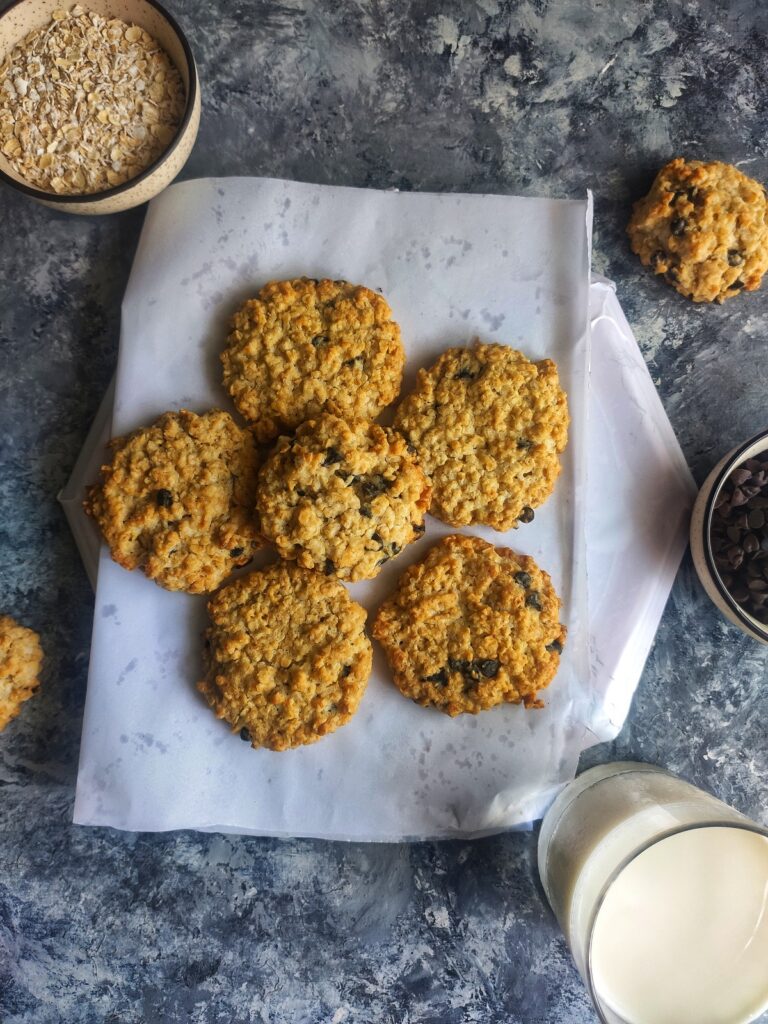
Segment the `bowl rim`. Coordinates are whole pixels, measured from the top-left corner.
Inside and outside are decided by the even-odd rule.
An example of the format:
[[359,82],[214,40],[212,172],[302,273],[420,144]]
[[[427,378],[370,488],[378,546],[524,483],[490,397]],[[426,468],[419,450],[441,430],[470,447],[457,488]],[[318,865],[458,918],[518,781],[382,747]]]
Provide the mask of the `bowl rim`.
[[747,616],[724,585],[714,561],[711,543],[711,527],[715,500],[728,476],[743,460],[745,452],[757,442],[764,440],[768,441],[768,429],[764,429],[737,446],[729,456],[712,482],[705,504],[703,514],[703,550],[704,558],[712,583],[727,606],[749,632],[768,642],[768,626],[761,625],[757,620]]
[[[181,44],[189,72],[189,85],[184,113],[171,143],[150,165],[138,175],[120,185],[98,192],[61,195],[43,190],[13,178],[0,168],[0,180],[34,199],[49,203],[66,205],[94,203],[122,195],[145,180],[167,160],[179,145],[190,122],[197,99],[198,85],[198,78],[195,60],[188,39],[173,15],[157,0],[143,0],[150,6],[154,8],[167,22]],[[24,4],[28,0],[13,0],[0,11],[0,20],[15,8]]]

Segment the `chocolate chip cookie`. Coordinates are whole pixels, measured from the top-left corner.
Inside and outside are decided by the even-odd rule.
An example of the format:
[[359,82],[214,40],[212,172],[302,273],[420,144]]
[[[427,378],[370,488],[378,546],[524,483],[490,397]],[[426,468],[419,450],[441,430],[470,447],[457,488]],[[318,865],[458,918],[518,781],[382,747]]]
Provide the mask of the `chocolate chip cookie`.
[[312,743],[346,723],[356,711],[367,684],[372,662],[371,644],[365,632],[366,611],[352,600],[341,582],[298,567],[281,562],[251,574],[221,589],[209,602],[210,625],[205,636],[205,678],[197,685],[214,711],[252,746],[280,750]]
[[185,410],[165,413],[154,424],[111,442],[112,458],[102,469],[102,480],[88,490],[84,508],[97,521],[114,560],[127,569],[139,569],[165,589],[202,593],[216,589],[235,567],[247,563],[263,542],[258,532],[255,514],[256,478],[260,458],[252,433],[238,426],[228,413],[215,410],[201,415]]
[[375,577],[383,564],[424,533],[424,518],[432,490],[424,473],[399,432],[358,418],[347,422],[333,412],[327,412],[301,425],[293,438],[282,437],[259,474],[258,507],[263,534],[275,543],[282,557],[309,568],[350,581]]
[[393,423],[412,445],[433,486],[431,512],[450,525],[485,524],[503,531],[534,518],[534,509],[550,495],[560,471],[560,455],[566,447],[569,418],[566,396],[560,386],[556,364],[547,358],[533,363],[518,351],[503,345],[478,343],[472,348],[448,348],[430,369],[420,369],[414,391],[400,403]]
[[643,264],[650,267],[683,295],[695,302],[721,302],[740,293],[757,289],[768,266],[768,200],[762,185],[727,163],[692,161],[677,157],[660,170],[648,194],[636,203],[627,229],[633,251],[639,255]]
[[344,416],[374,419],[400,393],[404,356],[399,326],[392,318],[392,311],[382,296],[362,286],[341,281],[302,279],[270,282],[234,315],[222,360],[225,385],[242,415],[250,422],[260,441],[273,440],[280,432],[294,430],[302,421],[318,414],[329,401],[333,401]]
[[469,536],[448,536],[432,547],[424,559],[403,572],[393,595],[378,609],[373,625],[373,636],[382,644],[399,690],[417,703],[454,716],[464,712],[475,713],[504,702],[523,704],[529,708],[543,706],[537,694],[550,684],[558,668],[567,630],[559,622],[560,601],[546,572],[540,569],[533,559]]
[[31,697],[39,684],[39,674],[42,662],[42,651],[37,632],[22,626],[9,616],[3,614],[0,618],[0,732],[19,714],[22,704]]

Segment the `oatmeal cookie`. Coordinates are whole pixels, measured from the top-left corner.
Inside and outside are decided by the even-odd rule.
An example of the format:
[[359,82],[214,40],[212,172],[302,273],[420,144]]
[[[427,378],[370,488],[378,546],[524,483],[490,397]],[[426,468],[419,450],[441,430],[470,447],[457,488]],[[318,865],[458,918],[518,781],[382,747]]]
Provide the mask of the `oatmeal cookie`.
[[215,712],[253,746],[281,750],[312,743],[346,723],[355,713],[367,684],[372,662],[371,644],[365,632],[366,611],[352,600],[342,583],[296,566],[280,563],[255,572],[221,589],[209,602],[210,625],[205,636],[205,677],[197,686]]
[[294,430],[302,421],[318,414],[329,400],[334,402],[343,415],[373,419],[399,394],[404,360],[400,330],[384,297],[366,288],[342,281],[303,279],[269,282],[254,300],[250,300],[234,315],[226,347],[221,356],[225,385],[242,415],[251,422],[259,441],[269,441],[283,431]]
[[256,478],[259,462],[258,450],[250,431],[240,428],[227,413],[215,410],[201,415],[185,410],[165,413],[154,424],[112,441],[112,460],[102,467],[103,480],[89,488],[83,508],[97,520],[114,560],[127,569],[140,568],[150,578],[167,589],[201,593],[214,590],[236,566],[245,564],[263,543],[255,522]]
[[42,651],[37,633],[16,623],[10,616],[2,615],[0,619],[0,732],[19,714],[22,704],[32,696],[39,683],[39,674],[42,662]]
[[475,713],[505,702],[541,708],[538,693],[550,684],[558,668],[567,630],[559,622],[560,601],[547,574],[531,558],[490,544],[479,538],[453,535],[436,543],[423,560],[404,571],[393,595],[380,606],[373,623],[373,635],[382,645],[393,671],[395,684],[405,696],[424,706],[433,707],[452,716],[466,712]]
[[263,534],[275,543],[281,556],[309,568],[350,581],[375,577],[383,564],[424,533],[424,517],[430,501],[431,486],[400,433],[364,420],[345,421],[330,411],[301,425],[293,438],[282,437],[259,474],[258,507]]
[[627,229],[633,251],[639,255],[643,264],[651,267],[679,292],[695,302],[721,302],[743,290],[750,291],[757,289],[768,266],[768,201],[762,185],[727,163],[692,161],[676,158],[660,170],[648,194],[636,203]]
[[532,362],[519,352],[505,345],[477,343],[474,347],[447,349],[430,369],[420,370],[414,391],[400,403],[393,424],[415,448],[420,461],[433,486],[431,512],[452,526],[482,523],[503,531],[533,518],[533,510],[550,495],[560,471],[559,455],[566,448],[569,419],[566,396],[560,386],[556,365],[549,359]]

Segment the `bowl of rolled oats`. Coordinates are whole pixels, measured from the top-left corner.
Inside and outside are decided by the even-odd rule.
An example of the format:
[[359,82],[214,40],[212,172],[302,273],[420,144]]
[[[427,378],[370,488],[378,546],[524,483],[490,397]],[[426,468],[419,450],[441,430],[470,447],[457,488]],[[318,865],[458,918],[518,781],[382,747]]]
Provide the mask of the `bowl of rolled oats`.
[[16,0],[0,14],[0,179],[25,194],[56,209],[79,214],[113,213],[139,205],[161,192],[180,172],[192,149],[198,131],[201,106],[199,80],[190,46],[173,17],[154,0],[88,0],[87,5],[61,6],[62,0]]

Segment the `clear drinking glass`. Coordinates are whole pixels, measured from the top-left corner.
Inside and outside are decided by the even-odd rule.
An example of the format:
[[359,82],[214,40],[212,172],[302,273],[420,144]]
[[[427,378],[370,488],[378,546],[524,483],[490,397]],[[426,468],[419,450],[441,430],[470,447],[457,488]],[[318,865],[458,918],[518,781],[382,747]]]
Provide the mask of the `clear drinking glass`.
[[743,1024],[768,1018],[768,957],[768,831],[725,804],[659,767],[626,761],[599,766],[584,773],[562,791],[544,819],[538,843],[538,865],[544,889],[603,1024]]

